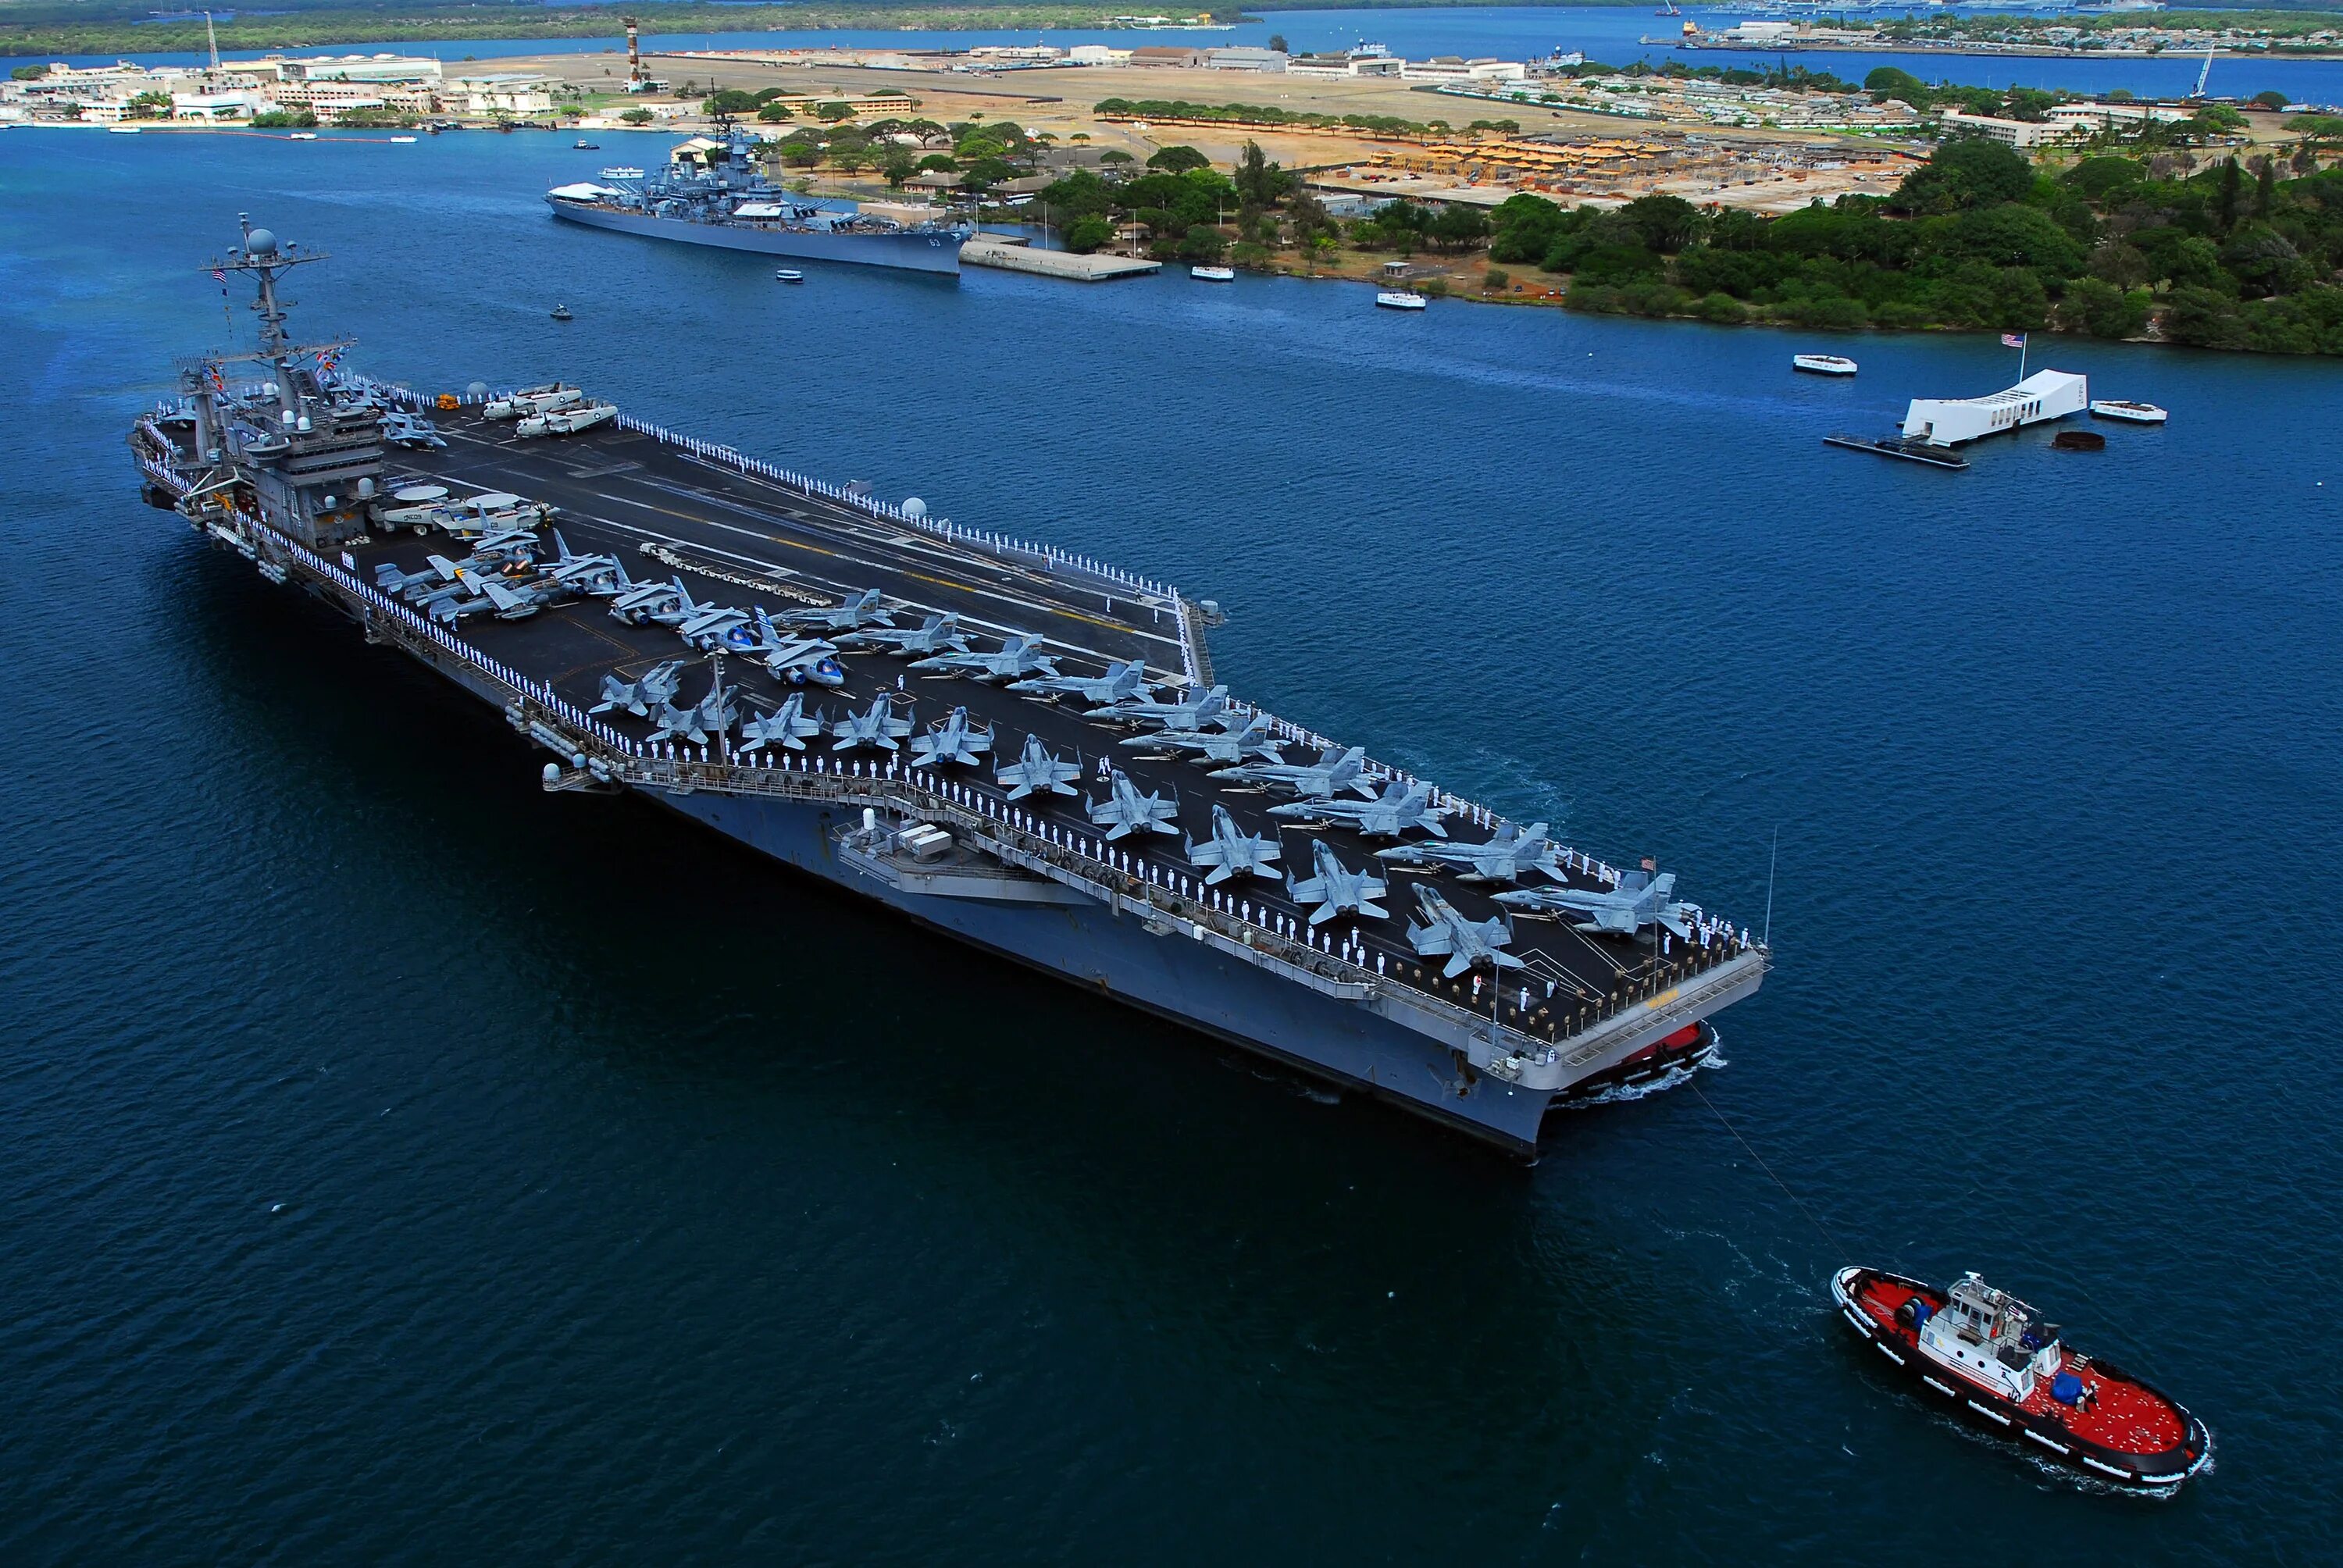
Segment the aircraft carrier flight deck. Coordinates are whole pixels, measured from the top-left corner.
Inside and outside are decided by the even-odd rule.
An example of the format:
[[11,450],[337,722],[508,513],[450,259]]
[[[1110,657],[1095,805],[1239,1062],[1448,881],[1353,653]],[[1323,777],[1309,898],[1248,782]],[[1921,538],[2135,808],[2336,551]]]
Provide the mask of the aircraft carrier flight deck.
[[570,387],[451,397],[385,387],[337,371],[338,350],[294,345],[273,286],[293,259],[257,229],[221,263],[260,285],[261,352],[186,361],[180,398],[140,420],[131,438],[152,499],[275,581],[301,587],[503,711],[548,789],[642,793],[756,849],[961,940],[1534,1157],[1554,1107],[1614,1084],[1690,1069],[1715,1043],[1709,1015],[1756,990],[1770,959],[1746,931],[1677,896],[1673,877],[1618,869],[1237,699],[1215,680],[1206,646],[1210,605],[1101,562],[956,524],[662,429]]

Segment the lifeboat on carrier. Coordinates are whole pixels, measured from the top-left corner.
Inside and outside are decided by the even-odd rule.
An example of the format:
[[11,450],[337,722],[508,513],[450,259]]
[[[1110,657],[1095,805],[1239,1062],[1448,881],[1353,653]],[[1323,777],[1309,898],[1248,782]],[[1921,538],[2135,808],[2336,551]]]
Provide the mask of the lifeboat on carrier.
[[2174,1399],[2102,1359],[2084,1355],[2065,1344],[2059,1329],[2023,1302],[1970,1273],[1945,1290],[1883,1271],[1849,1267],[1834,1276],[1833,1295],[1845,1321],[1932,1400],[1938,1400],[2014,1442],[2102,1482],[2130,1489],[2159,1491],[2177,1487],[2210,1460],[2210,1431]]

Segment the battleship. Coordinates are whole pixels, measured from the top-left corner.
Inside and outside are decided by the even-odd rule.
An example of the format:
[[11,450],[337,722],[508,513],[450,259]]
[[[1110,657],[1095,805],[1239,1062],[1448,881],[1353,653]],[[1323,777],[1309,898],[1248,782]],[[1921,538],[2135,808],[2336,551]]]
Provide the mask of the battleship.
[[562,185],[545,197],[555,216],[582,225],[651,237],[785,256],[958,276],[960,247],[974,233],[967,224],[901,224],[874,214],[834,210],[802,199],[768,181],[757,166],[750,136],[727,126],[719,158],[713,148],[706,162],[679,157],[657,172],[617,166],[602,169],[596,179]]
[[128,432],[146,498],[273,583],[303,592],[502,713],[548,791],[641,796],[783,865],[884,906],[935,931],[1534,1160],[1567,1105],[1690,1071],[1716,1050],[1713,1014],[1757,990],[1771,960],[1765,941],[1684,898],[1651,862],[1625,869],[1232,696],[1210,663],[1216,604],[1088,556],[970,527],[665,428],[568,385],[418,392],[344,369],[345,343],[295,343],[279,281],[323,257],[251,226],[211,268],[253,283],[258,347],[182,360],[177,390]]

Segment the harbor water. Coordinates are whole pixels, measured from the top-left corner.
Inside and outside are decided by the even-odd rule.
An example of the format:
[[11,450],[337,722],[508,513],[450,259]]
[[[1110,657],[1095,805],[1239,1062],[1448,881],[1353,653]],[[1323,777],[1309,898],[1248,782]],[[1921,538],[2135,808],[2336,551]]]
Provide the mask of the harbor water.
[[[2343,369],[2330,363],[2037,339],[2032,358],[2174,411],[2160,431],[2107,426],[2104,453],[2054,452],[2047,427],[1984,445],[1956,475],[1824,448],[1825,433],[1889,429],[1909,397],[1992,391],[2017,368],[1990,335],[1822,337],[1443,302],[1403,317],[1350,283],[1163,276],[1094,286],[973,268],[957,283],[815,266],[791,289],[762,260],[558,225],[540,193],[592,166],[561,137],[119,136],[65,130],[0,135],[1,664],[13,759],[0,774],[0,1555],[12,1563],[553,1561],[1767,1561],[1859,1552],[2173,1563],[2321,1558],[2343,1363],[2317,1316],[2338,1289],[2338,900],[2343,900]],[[550,796],[499,719],[139,503],[122,434],[186,355],[251,325],[203,269],[244,213],[333,259],[296,276],[297,330],[354,336],[349,363],[428,388],[572,378],[640,416],[973,524],[1101,555],[1224,605],[1214,659],[1236,692],[1611,859],[1656,858],[1687,897],[1772,936],[1779,966],[1692,1085],[1575,1112],[1534,1170],[896,922],[640,803]],[[1842,1260],[1946,1279],[1973,1267],[2192,1405],[2216,1432],[2215,1468],[2173,1499],[2111,1497],[1967,1432],[1898,1392],[1826,1304]],[[1850,382],[1792,375],[1805,350],[1858,357]]]

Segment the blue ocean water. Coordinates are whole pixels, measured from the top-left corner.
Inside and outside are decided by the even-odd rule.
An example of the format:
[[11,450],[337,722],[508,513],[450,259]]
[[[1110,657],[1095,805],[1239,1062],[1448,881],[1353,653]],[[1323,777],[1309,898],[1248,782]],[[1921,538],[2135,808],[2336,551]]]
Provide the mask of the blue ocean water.
[[[1655,15],[1656,6],[1508,6],[1278,11],[1257,21],[1208,31],[937,31],[890,28],[665,35],[645,38],[645,48],[675,51],[788,47],[884,48],[962,50],[982,44],[1049,42],[1065,46],[1089,43],[1127,47],[1143,44],[1264,45],[1276,35],[1298,51],[1341,50],[1371,40],[1411,59],[1448,54],[1525,60],[1573,49],[1606,64],[1680,60],[1694,65],[1769,66],[1791,63],[1856,82],[1882,64],[1910,69],[1929,81],[2102,92],[2122,87],[2141,95],[2181,95],[2195,87],[2202,55],[2097,59],[1854,53],[1680,52],[1657,40],[1674,38],[1683,19]],[[2222,56],[2216,59],[2207,87],[2211,94],[2246,99],[2264,90],[2284,91],[2298,101],[2331,105],[2343,100],[2343,61]],[[436,55],[450,62],[518,55],[619,52],[616,35],[609,38],[479,41],[437,45],[367,45]],[[1714,32],[1730,27],[1742,15],[1728,7],[1694,8],[1688,16]],[[144,64],[196,64],[194,54],[132,55]],[[1035,76],[1034,90],[1047,91],[1046,77]]]
[[[1442,302],[1402,319],[1349,284],[1170,278],[1087,287],[973,270],[956,286],[830,269],[783,290],[759,262],[557,226],[537,195],[582,165],[557,136],[284,140],[54,132],[0,136],[0,644],[13,759],[0,774],[0,1555],[13,1563],[687,1560],[1737,1562],[1881,1553],[2182,1563],[2322,1558],[2341,1365],[2318,1314],[2338,1290],[2338,970],[2321,945],[2343,890],[2342,369],[2053,338],[2034,357],[2175,412],[2085,457],[2028,432],[1954,476],[1825,449],[1825,432],[1886,427],[1908,396],[1988,390],[2016,369],[1989,337],[1812,337]],[[1684,1090],[1583,1111],[1534,1171],[903,927],[639,805],[547,798],[503,724],[139,504],[121,437],[185,354],[248,327],[200,267],[244,211],[331,256],[295,287],[301,329],[356,336],[356,363],[427,387],[572,377],[638,412],[804,468],[1164,575],[1231,610],[1214,657],[1238,691],[1614,858],[1654,853],[1704,905],[1760,925],[1769,902],[1778,971],[1722,1021],[1728,1064]],[[1940,1420],[1858,1355],[1822,1294],[1842,1257],[1942,1278],[1975,1267],[2188,1401],[2217,1432],[2216,1469],[2172,1501],[2104,1496]],[[1823,346],[1861,357],[1852,383],[1793,377],[1788,355]]]

